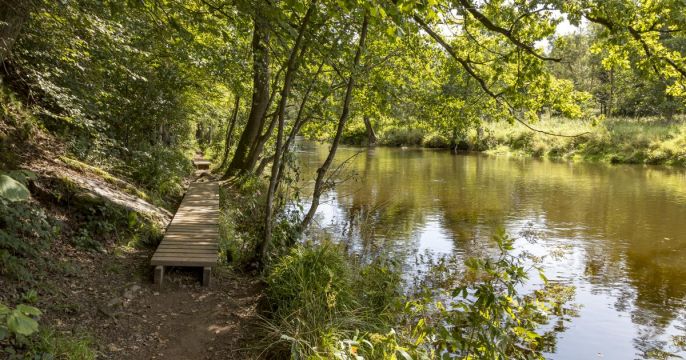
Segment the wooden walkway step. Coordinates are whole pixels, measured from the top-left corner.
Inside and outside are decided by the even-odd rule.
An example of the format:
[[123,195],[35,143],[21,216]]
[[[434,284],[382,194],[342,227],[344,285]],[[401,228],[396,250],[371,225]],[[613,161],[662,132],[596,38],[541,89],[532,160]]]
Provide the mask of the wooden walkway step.
[[219,223],[219,186],[217,182],[195,182],[190,185],[182,201],[163,238],[151,260],[151,265],[155,266],[154,282],[159,286],[163,284],[164,266],[203,267],[203,285],[210,285],[211,267],[216,264],[218,257]]
[[202,159],[194,159],[193,162],[194,166],[199,170],[209,170],[210,165],[210,161],[209,161]]

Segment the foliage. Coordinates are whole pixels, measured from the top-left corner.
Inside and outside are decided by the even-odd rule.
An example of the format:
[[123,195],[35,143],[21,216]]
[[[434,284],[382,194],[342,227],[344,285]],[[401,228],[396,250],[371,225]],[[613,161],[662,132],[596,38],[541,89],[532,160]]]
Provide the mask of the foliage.
[[416,129],[410,129],[404,128],[392,127],[383,131],[380,136],[380,143],[383,144],[393,146],[416,146],[421,144],[423,139],[424,135],[423,131]]
[[449,138],[442,134],[438,132],[433,132],[423,137],[422,142],[422,146],[429,148],[446,148],[450,147],[450,142]]
[[253,176],[247,175],[237,181],[235,186],[221,188],[220,193],[220,206],[222,210],[220,214],[220,250],[224,258],[233,263],[239,268],[244,268],[250,265],[253,260],[258,237],[262,234],[259,220],[264,217],[262,204],[265,184],[262,180]]
[[87,338],[78,340],[59,335],[53,331],[40,329],[38,321],[42,313],[38,308],[24,304],[20,304],[12,308],[0,303],[0,354],[9,359],[64,359],[85,360],[94,359],[95,355]]
[[610,118],[596,125],[582,121],[571,121],[563,119],[554,119],[542,121],[539,126],[543,129],[555,128],[582,135],[577,137],[563,138],[530,132],[526,129],[501,123],[484,123],[484,135],[479,139],[473,130],[467,139],[471,147],[494,154],[519,155],[530,155],[540,157],[578,159],[616,163],[627,163],[682,166],[686,160],[683,149],[685,128],[682,120],[678,118],[671,121],[665,121],[657,118],[632,119],[628,118]]
[[[29,268],[30,264],[35,261],[42,261],[40,253],[47,249],[53,236],[57,230],[52,224],[52,222],[42,209],[36,206],[36,203],[29,199],[29,193],[26,187],[26,181],[35,175],[29,172],[15,171],[3,176],[10,179],[12,186],[21,190],[3,191],[0,195],[0,273],[21,280],[28,280],[32,278]],[[13,175],[16,179],[9,176]]]
[[[481,358],[508,359],[543,358],[542,353],[546,348],[546,338],[537,332],[540,325],[546,323],[550,314],[549,301],[542,295],[547,293],[544,289],[532,295],[521,295],[518,289],[525,283],[531,270],[527,268],[526,257],[509,254],[513,249],[513,240],[503,233],[495,233],[494,238],[499,250],[498,256],[492,259],[480,259],[472,258],[465,262],[467,269],[465,283],[450,290],[451,301],[433,303],[441,323],[418,324],[415,330],[436,335],[436,340],[433,344],[439,351],[457,355],[460,358]],[[563,303],[569,300],[565,297],[558,301]],[[552,305],[560,307],[556,299]]]
[[[566,318],[573,313],[568,303],[574,295],[573,288],[548,282],[526,254],[511,255],[513,240],[500,231],[493,237],[500,252],[493,257],[472,258],[465,262],[467,267],[465,272],[452,266],[431,268],[432,277],[444,278],[440,283],[425,277],[418,280],[429,287],[407,294],[401,292],[403,285],[400,269],[381,257],[369,263],[360,263],[355,256],[346,255],[339,246],[328,243],[298,245],[269,269],[267,276],[267,302],[270,306],[265,329],[272,342],[270,351],[283,354],[289,353],[292,358],[386,359],[391,358],[421,359],[460,358],[528,359],[539,358],[554,342],[554,332],[539,334],[540,327],[554,317]],[[532,271],[539,271],[546,285],[530,294],[522,294],[520,289]]]
[[17,201],[25,201],[29,199],[30,194],[26,186],[9,176],[4,174],[0,174],[0,197],[8,201],[12,202]]
[[319,245],[297,245],[270,267],[266,280],[267,286],[266,291],[269,319],[265,322],[266,339],[273,341],[269,351],[278,354],[288,353],[297,358],[326,358],[333,357],[340,352],[338,348],[342,340],[354,334],[357,330],[374,331],[382,325],[388,310],[398,300],[401,280],[396,268],[388,262],[379,260],[366,265],[357,263],[342,251],[341,246],[326,242]]

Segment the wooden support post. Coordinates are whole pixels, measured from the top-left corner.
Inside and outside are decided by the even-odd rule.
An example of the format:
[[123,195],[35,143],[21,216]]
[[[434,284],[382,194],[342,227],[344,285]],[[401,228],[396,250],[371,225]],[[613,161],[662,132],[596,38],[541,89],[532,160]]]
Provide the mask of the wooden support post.
[[158,265],[157,265],[154,270],[154,282],[160,289],[162,286],[164,275],[164,266]]
[[210,286],[211,280],[211,267],[203,267],[203,275],[202,282],[203,286]]

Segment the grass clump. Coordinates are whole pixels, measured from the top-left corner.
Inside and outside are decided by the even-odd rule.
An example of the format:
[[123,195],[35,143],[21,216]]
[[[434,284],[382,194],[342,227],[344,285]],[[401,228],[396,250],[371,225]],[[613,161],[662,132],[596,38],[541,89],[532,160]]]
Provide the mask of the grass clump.
[[275,263],[269,270],[266,279],[266,298],[268,306],[268,318],[266,322],[267,338],[270,342],[269,352],[278,357],[327,359],[337,357],[349,341],[362,333],[367,334],[382,332],[387,329],[388,311],[398,298],[401,281],[399,273],[387,262],[378,260],[366,265],[359,264],[338,245],[326,242],[319,245],[297,245]]

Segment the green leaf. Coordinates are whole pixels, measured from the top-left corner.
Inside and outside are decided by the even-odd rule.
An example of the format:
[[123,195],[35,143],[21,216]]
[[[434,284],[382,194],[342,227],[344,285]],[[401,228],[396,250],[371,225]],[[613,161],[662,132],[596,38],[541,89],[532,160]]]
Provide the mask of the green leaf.
[[10,201],[27,201],[30,197],[30,193],[26,186],[9,176],[4,174],[0,176],[0,198],[6,199]]
[[38,316],[42,314],[42,312],[38,309],[32,306],[21,304],[16,306],[16,310],[28,316]]
[[0,324],[0,341],[4,340],[9,334],[8,330],[5,326],[1,326]]
[[38,322],[35,320],[25,315],[19,311],[15,309],[7,319],[7,325],[10,332],[26,336],[30,335],[38,331]]
[[546,285],[548,282],[548,278],[547,278],[542,270],[539,270],[539,277]]
[[404,350],[402,349],[398,349],[397,352],[406,360],[413,360],[411,356]]
[[10,313],[11,312],[10,308],[5,305],[0,303],[0,316],[2,315],[6,315]]

